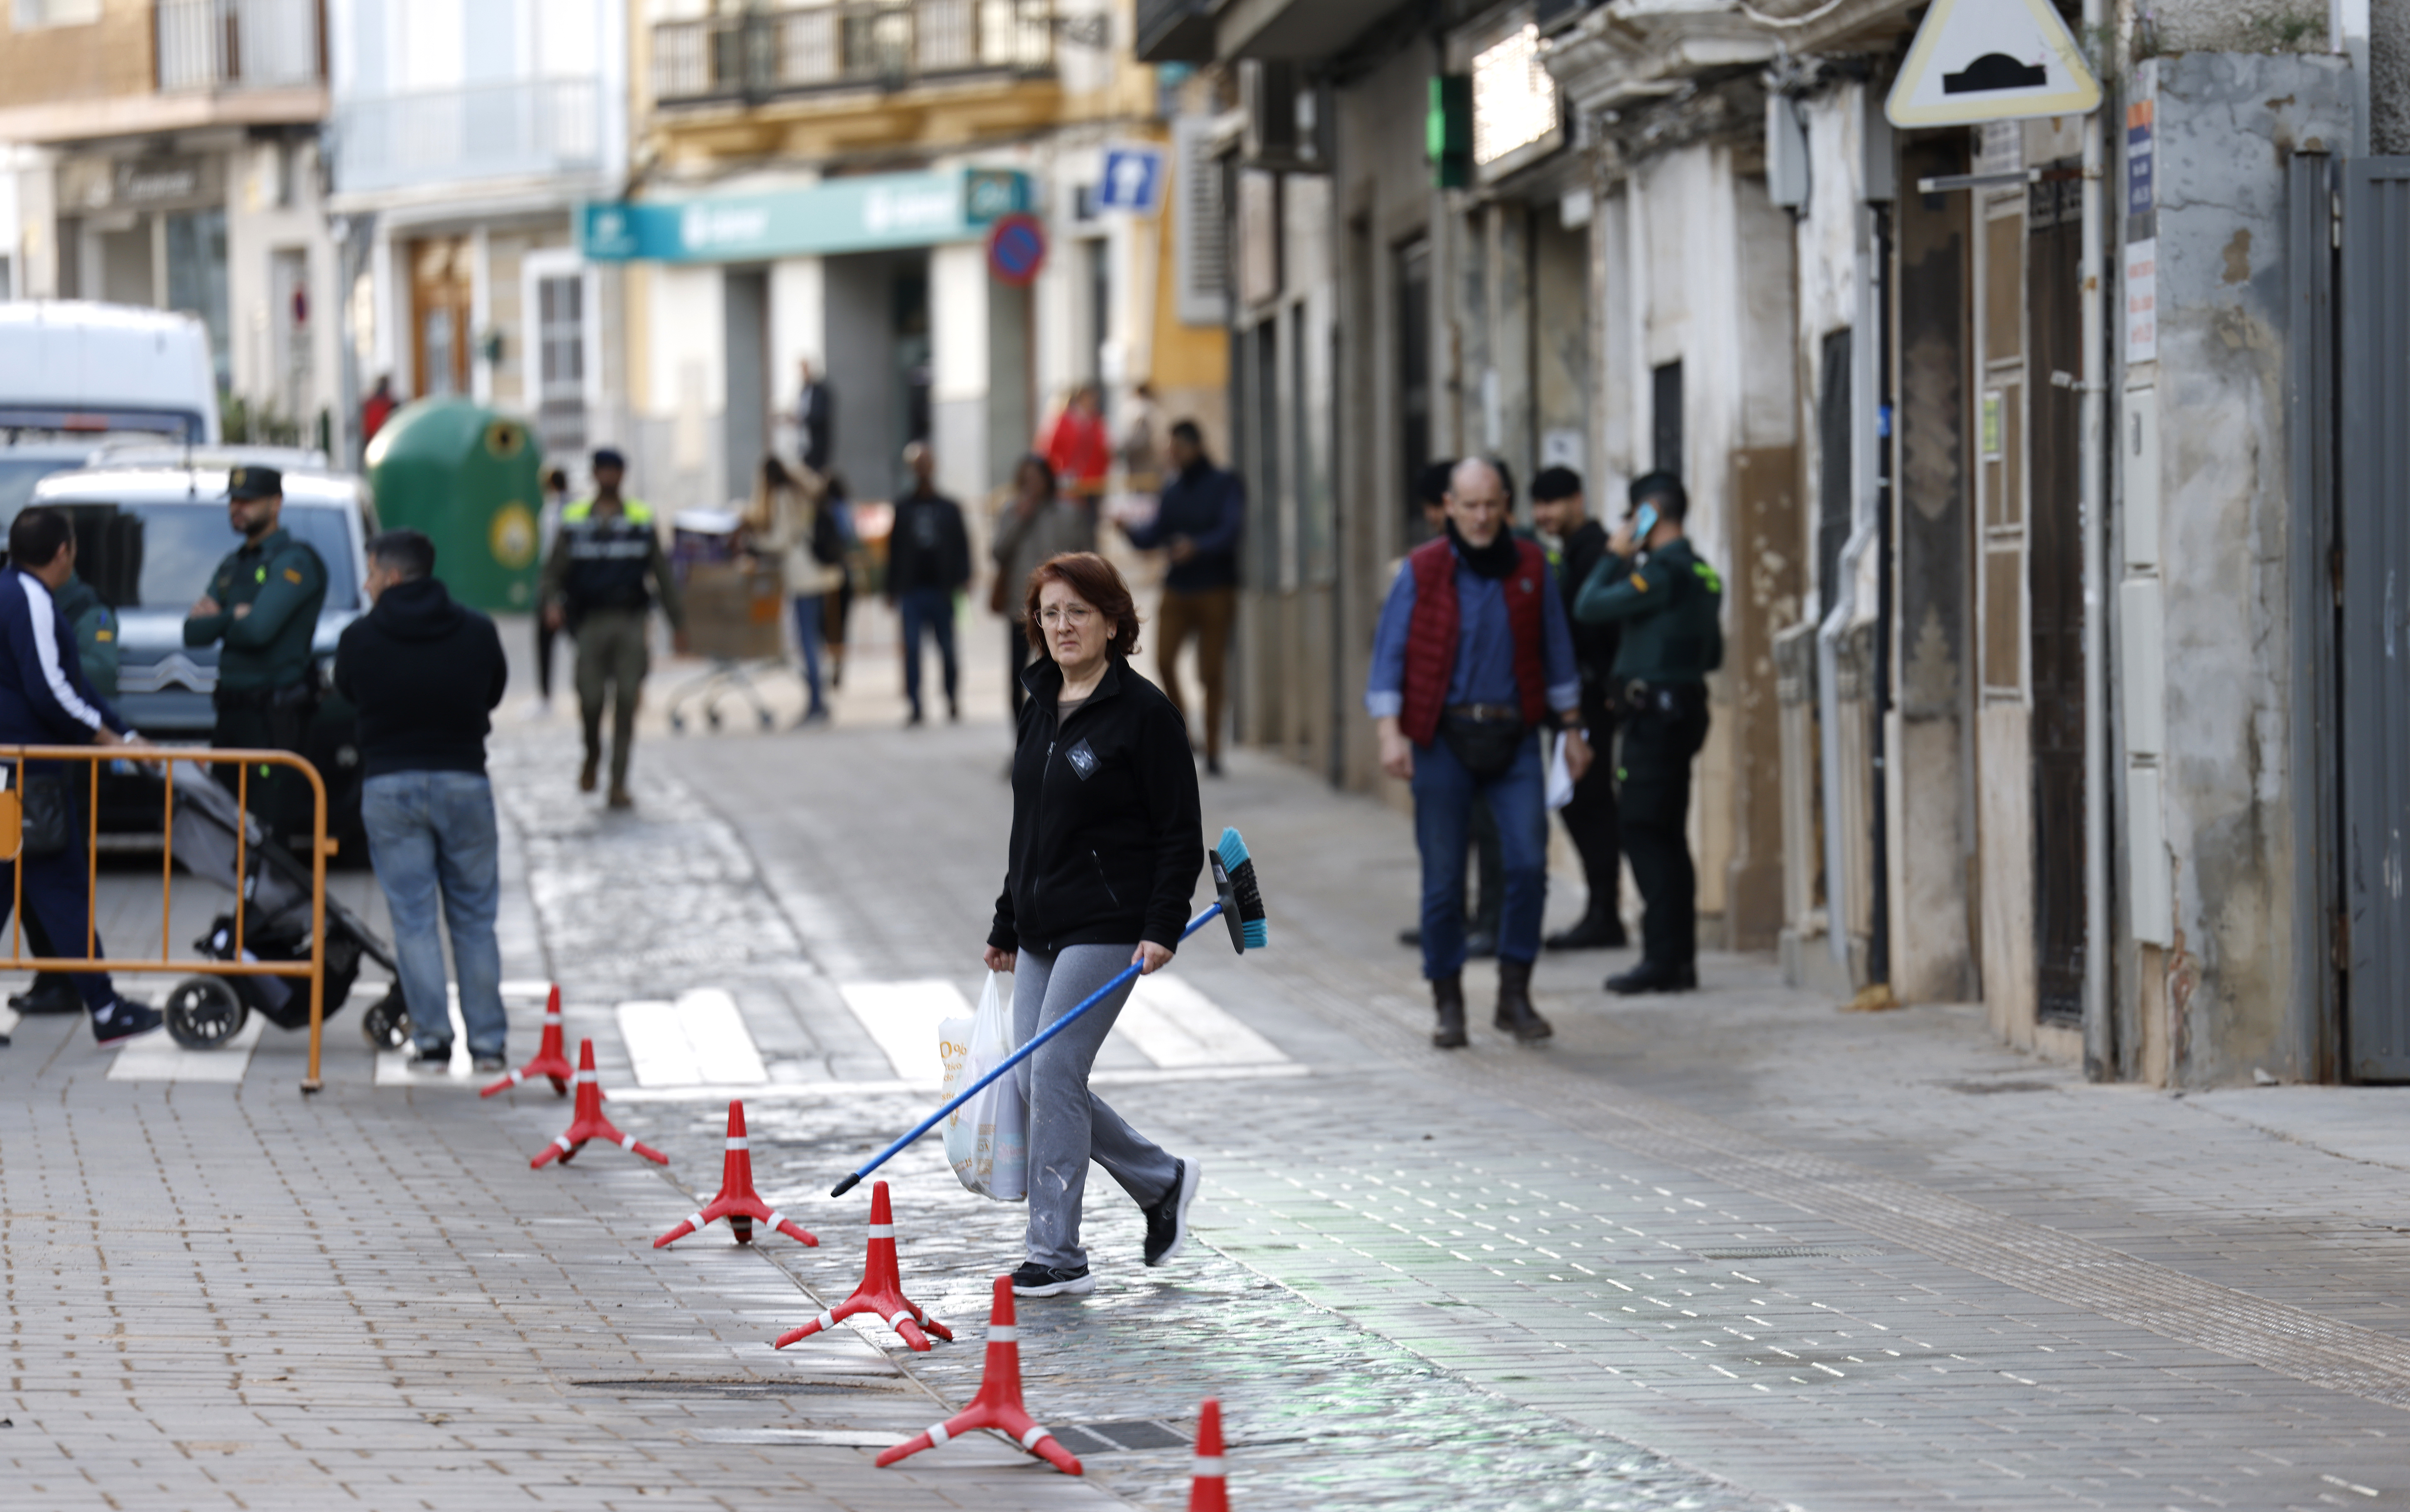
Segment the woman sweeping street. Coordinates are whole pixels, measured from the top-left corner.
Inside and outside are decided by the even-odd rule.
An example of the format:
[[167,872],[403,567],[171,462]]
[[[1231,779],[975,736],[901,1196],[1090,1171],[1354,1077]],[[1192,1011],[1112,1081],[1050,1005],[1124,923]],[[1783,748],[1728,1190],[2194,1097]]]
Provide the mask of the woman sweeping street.
[[[1014,974],[1014,1041],[1024,1043],[1132,963],[1149,974],[1171,961],[1202,862],[1199,793],[1184,722],[1165,695],[1126,663],[1138,646],[1139,622],[1132,596],[1115,568],[1093,552],[1053,556],[1028,575],[1024,596],[1029,637],[1040,654],[1022,675],[1028,696],[1019,717],[1008,868],[984,957],[989,969]],[[1201,1170],[1195,1157],[1175,1158],[1139,1133],[1088,1088],[1090,1067],[1130,993],[1125,985],[1038,1050],[1019,1070],[1029,1107],[1027,1258],[1011,1278],[1017,1294],[1033,1297],[1089,1293],[1096,1287],[1081,1240],[1082,1205],[1090,1159],[1103,1166],[1145,1214],[1144,1263],[1160,1266],[1182,1251]]]

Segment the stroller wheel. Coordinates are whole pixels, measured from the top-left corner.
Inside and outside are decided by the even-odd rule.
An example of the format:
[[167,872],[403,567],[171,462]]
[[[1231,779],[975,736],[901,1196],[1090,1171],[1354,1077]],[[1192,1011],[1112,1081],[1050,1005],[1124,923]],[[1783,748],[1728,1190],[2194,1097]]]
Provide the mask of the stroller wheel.
[[372,1048],[385,1051],[404,1049],[409,1043],[411,1033],[409,1015],[398,984],[361,1015],[362,1034]]
[[231,984],[223,979],[204,977],[182,981],[170,992],[163,1010],[167,1028],[174,1040],[188,1050],[214,1050],[241,1031],[250,1010]]

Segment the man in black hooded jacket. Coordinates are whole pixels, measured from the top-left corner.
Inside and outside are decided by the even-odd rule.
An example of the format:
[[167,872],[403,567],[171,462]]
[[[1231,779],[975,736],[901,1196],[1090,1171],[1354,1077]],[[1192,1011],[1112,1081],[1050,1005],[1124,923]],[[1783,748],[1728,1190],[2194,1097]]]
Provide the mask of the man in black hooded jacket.
[[443,948],[436,932],[439,906],[449,928],[471,1055],[480,1072],[502,1069],[506,1022],[500,996],[498,835],[485,748],[490,712],[504,697],[508,666],[491,618],[454,602],[432,572],[436,552],[428,536],[396,529],[370,543],[369,613],[343,631],[336,656],[336,689],[356,707],[363,767],[362,813],[374,867],[392,913],[400,985],[409,1010],[417,1064],[447,1068],[452,1058],[452,1033]]

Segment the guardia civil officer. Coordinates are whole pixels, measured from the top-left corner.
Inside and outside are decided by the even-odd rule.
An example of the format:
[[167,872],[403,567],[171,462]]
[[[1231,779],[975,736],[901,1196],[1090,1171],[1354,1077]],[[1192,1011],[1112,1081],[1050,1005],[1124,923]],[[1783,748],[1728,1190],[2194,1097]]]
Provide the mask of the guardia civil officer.
[[1686,839],[1692,761],[1704,743],[1709,721],[1705,676],[1721,665],[1720,580],[1714,568],[1698,559],[1684,533],[1687,493],[1673,473],[1655,471],[1630,485],[1632,514],[1609,539],[1606,556],[1594,567],[1575,605],[1575,619],[1592,625],[1620,623],[1620,638],[1611,674],[1618,728],[1617,812],[1621,844],[1644,900],[1643,958],[1632,970],[1606,980],[1605,988],[1620,995],[1695,989],[1695,876]]
[[[317,708],[320,691],[314,667],[313,640],[327,590],[327,567],[314,548],[282,528],[282,473],[266,466],[240,466],[230,469],[226,500],[230,526],[244,543],[222,560],[182,626],[186,647],[220,646],[212,746],[300,752]],[[269,827],[290,836],[310,827],[312,806],[307,781],[291,768],[263,765],[249,776],[253,812]],[[221,766],[214,775],[230,789],[236,786],[236,771]]]
[[548,623],[567,627],[576,642],[575,679],[583,721],[584,753],[579,791],[594,791],[601,761],[601,723],[607,695],[614,714],[608,807],[618,810],[633,807],[626,785],[641,686],[648,669],[647,614],[656,599],[680,635],[686,627],[682,599],[658,536],[653,511],[642,502],[621,495],[626,458],[615,449],[602,447],[592,455],[594,495],[568,505],[543,573],[541,598]]

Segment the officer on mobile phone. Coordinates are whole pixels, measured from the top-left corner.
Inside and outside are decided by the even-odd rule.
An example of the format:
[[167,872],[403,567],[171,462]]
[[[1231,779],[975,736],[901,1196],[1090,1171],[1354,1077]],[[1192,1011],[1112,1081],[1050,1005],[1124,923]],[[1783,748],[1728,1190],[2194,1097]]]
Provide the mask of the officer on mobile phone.
[[1631,516],[1616,531],[1575,602],[1575,618],[1588,624],[1619,623],[1621,634],[1610,678],[1618,724],[1616,800],[1622,845],[1644,901],[1643,958],[1632,970],[1608,979],[1604,987],[1619,995],[1693,990],[1696,986],[1695,876],[1686,839],[1692,761],[1704,744],[1709,720],[1705,676],[1721,665],[1720,580],[1714,568],[1698,559],[1684,532],[1688,496],[1674,473],[1655,471],[1630,485]]

